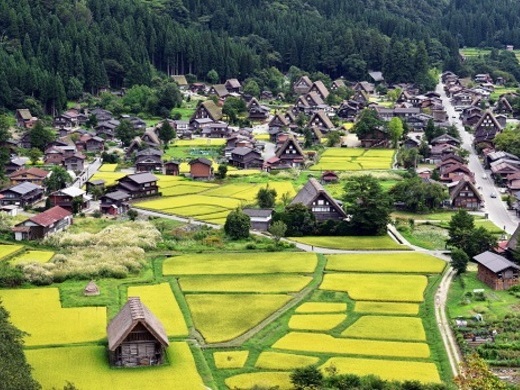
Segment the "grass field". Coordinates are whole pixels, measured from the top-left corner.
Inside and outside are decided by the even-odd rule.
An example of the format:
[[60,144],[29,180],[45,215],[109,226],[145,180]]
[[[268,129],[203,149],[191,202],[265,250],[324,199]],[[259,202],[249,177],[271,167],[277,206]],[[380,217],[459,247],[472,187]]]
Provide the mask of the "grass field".
[[265,274],[288,273],[313,273],[317,264],[317,258],[315,254],[311,253],[296,253],[274,252],[269,254],[261,253],[224,253],[220,256],[216,253],[183,255],[171,257],[165,260],[163,264],[163,275],[199,275],[240,274]]
[[349,354],[369,356],[390,357],[429,358],[430,354],[429,346],[424,343],[365,340],[339,338],[335,338],[327,334],[294,332],[290,332],[277,341],[273,346],[273,348],[297,351],[326,353],[343,354]]
[[324,170],[347,171],[352,170],[386,170],[390,168],[392,162],[394,151],[392,150],[368,150],[356,148],[329,148],[322,154],[318,163],[309,169],[317,171]]
[[305,302],[296,309],[295,313],[342,313],[346,312],[347,307],[345,303],[323,302]]
[[354,311],[358,313],[368,313],[391,314],[416,315],[419,313],[419,305],[415,303],[405,303],[383,302],[379,302],[359,301],[361,302],[356,302],[355,306]]
[[341,335],[346,337],[391,340],[414,341],[425,341],[426,337],[421,318],[385,316],[363,316],[346,329]]
[[372,274],[354,273],[350,274],[334,273],[329,273],[324,276],[320,289],[325,290],[340,291],[347,292],[352,299],[357,300],[380,301],[415,302],[422,302],[424,298],[423,293],[428,282],[426,276],[420,275],[384,274]]
[[230,377],[225,380],[227,387],[234,390],[248,390],[255,387],[261,389],[267,388],[265,389],[291,390],[293,387],[290,382],[289,373],[287,372],[276,372],[260,372],[241,374]]
[[36,289],[8,290],[0,290],[0,297],[5,307],[10,313],[12,323],[21,330],[29,333],[24,338],[26,346],[61,345],[67,344],[98,341],[106,338],[106,307],[61,308],[58,288],[38,288]]
[[246,292],[269,293],[296,292],[304,288],[312,279],[310,276],[294,275],[290,274],[272,275],[247,275],[235,276],[221,275],[199,276],[185,276],[180,278],[179,281],[181,288],[184,292]]
[[191,147],[208,146],[222,146],[226,144],[226,140],[222,138],[194,138],[192,139],[183,139],[185,140],[177,139],[174,141],[173,146],[187,146]]
[[387,235],[383,236],[319,236],[297,237],[292,237],[288,239],[304,244],[316,246],[317,247],[350,250],[410,250],[407,246],[399,244]]
[[323,369],[332,365],[337,368],[340,374],[353,374],[361,376],[368,375],[376,375],[386,380],[410,381],[417,380],[424,383],[441,383],[440,378],[435,364],[431,363],[408,361],[373,359],[368,359],[344,357],[333,357],[320,367]]
[[256,368],[264,369],[271,370],[269,369],[278,370],[292,370],[299,367],[304,367],[318,363],[319,358],[310,356],[301,355],[275,352],[268,351],[261,353],[255,365]]
[[23,263],[46,263],[54,256],[54,252],[48,251],[37,251],[29,250],[15,257],[10,260],[10,264],[15,265]]
[[289,295],[259,294],[187,294],[186,298],[192,317],[195,326],[208,343],[215,343],[230,340],[239,336],[256,325],[272,313],[281,307],[291,299]]
[[189,332],[183,315],[168,283],[160,283],[162,284],[141,286],[129,287],[127,293],[129,297],[139,296],[142,301],[161,322],[166,330],[168,336],[187,336]]
[[117,168],[118,164],[109,164],[105,163],[97,170],[100,172],[115,172]]
[[108,360],[105,346],[83,346],[56,348],[30,349],[25,351],[29,363],[34,369],[33,376],[41,384],[44,389],[61,388],[65,385],[66,381],[72,382],[79,389],[114,389],[137,390],[183,390],[204,389],[204,384],[197,370],[193,356],[187,343],[183,342],[171,342],[167,350],[169,364],[153,367],[111,369],[108,364]]
[[23,248],[23,245],[8,245],[0,244],[0,260],[4,258],[12,255]]
[[289,323],[289,328],[295,330],[302,330],[325,331],[330,330],[337,326],[346,319],[346,314],[295,314],[290,318]]
[[216,367],[219,369],[231,369],[242,368],[246,361],[250,351],[243,350],[245,351],[230,351],[214,352],[213,355]]
[[326,269],[336,271],[363,272],[374,272],[421,273],[426,274],[442,272],[447,263],[435,257],[425,254],[414,252],[409,253],[359,254],[328,255]]

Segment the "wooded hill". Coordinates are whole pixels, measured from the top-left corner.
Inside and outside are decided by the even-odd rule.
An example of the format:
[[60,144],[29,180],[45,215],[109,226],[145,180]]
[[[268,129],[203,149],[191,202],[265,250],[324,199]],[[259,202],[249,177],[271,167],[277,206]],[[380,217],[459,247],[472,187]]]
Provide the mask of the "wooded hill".
[[[499,18],[493,22],[481,23],[481,15],[516,15],[512,8],[520,6],[514,2],[483,0],[477,2],[466,0],[431,2],[424,0],[355,0],[349,1],[323,0],[308,2],[301,0],[250,0],[246,3],[235,0],[58,0],[0,0],[0,45],[0,105],[11,109],[24,106],[27,96],[39,100],[48,113],[63,108],[67,99],[76,99],[84,91],[95,93],[101,87],[117,88],[139,84],[150,85],[157,71],[167,74],[193,74],[201,80],[214,68],[221,80],[233,77],[246,79],[273,65],[284,73],[292,66],[311,72],[320,71],[334,78],[341,76],[354,80],[366,79],[368,70],[383,70],[390,82],[412,81],[425,82],[425,65],[457,71],[458,43],[455,36],[466,43],[477,44],[483,41],[499,44],[520,42],[520,30],[515,30],[517,21]],[[467,9],[469,18],[461,22]],[[457,26],[463,26],[457,34],[453,34]]]

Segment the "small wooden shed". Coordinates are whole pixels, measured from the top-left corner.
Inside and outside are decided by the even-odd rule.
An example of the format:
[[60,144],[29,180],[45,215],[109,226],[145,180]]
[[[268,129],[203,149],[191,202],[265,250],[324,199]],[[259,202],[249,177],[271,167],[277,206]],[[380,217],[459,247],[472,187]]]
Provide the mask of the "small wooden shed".
[[158,365],[163,363],[164,359],[165,351],[169,344],[166,332],[162,324],[141,301],[139,297],[129,297],[127,302],[116,316],[112,320],[107,328],[109,356],[111,365],[115,366],[132,367],[139,366]]
[[477,275],[478,279],[485,283],[493,289],[496,290],[504,290],[519,284],[519,275],[520,267],[514,263],[499,255],[489,251],[484,252],[472,258],[478,263],[478,271]]

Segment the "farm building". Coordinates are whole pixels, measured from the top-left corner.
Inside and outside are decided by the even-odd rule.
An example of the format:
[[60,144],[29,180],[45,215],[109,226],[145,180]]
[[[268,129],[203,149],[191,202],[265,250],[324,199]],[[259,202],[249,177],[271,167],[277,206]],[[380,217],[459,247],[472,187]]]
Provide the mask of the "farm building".
[[112,320],[108,326],[107,331],[109,355],[111,365],[129,367],[140,366],[157,365],[163,363],[164,359],[165,351],[169,344],[168,338],[162,324],[141,301],[139,297],[129,297],[127,302],[116,316]]
[[323,187],[315,178],[310,178],[303,188],[300,190],[292,201],[291,204],[301,203],[310,209],[315,216],[317,221],[323,221],[331,219],[334,220],[341,220],[347,217],[346,213],[338,203]]
[[271,223],[273,211],[272,209],[265,209],[243,208],[243,212],[250,217],[251,224],[251,228],[256,230],[265,231],[269,229]]
[[71,225],[73,220],[71,212],[58,206],[55,206],[16,225],[12,229],[16,241],[24,240],[41,239],[67,228],[67,227]]
[[478,264],[478,271],[477,275],[478,279],[485,283],[493,289],[496,290],[504,290],[516,285],[519,284],[519,273],[520,267],[503,257],[490,251],[485,252],[473,257],[473,258]]
[[203,158],[197,158],[189,161],[190,169],[190,174],[191,178],[196,179],[209,180],[213,178],[213,170],[212,163],[210,160]]

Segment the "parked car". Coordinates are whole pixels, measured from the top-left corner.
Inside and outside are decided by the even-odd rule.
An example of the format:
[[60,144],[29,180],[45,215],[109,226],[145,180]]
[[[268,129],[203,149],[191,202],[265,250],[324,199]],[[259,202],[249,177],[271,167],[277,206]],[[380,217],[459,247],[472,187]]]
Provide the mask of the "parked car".
[[491,199],[492,198],[497,198],[497,194],[493,192],[490,194]]

